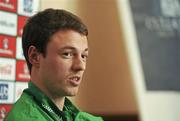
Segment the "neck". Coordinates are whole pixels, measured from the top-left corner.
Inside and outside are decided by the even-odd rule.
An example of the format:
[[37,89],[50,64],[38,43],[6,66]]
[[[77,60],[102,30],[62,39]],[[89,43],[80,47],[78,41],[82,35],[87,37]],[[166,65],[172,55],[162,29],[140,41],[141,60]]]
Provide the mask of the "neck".
[[59,110],[63,111],[64,104],[65,100],[65,97],[60,98],[52,99],[52,100],[59,109]]
[[60,97],[61,96],[56,96],[50,93],[47,89],[42,86],[42,84],[38,83],[38,80],[33,81],[35,80],[32,80],[32,81],[45,95],[50,98],[55,105],[59,108],[59,110],[63,111],[64,104],[65,100],[65,97],[64,96]]
[[32,71],[31,74],[31,80],[33,83],[34,84],[47,96],[48,96],[59,109],[59,110],[63,111],[64,104],[65,100],[65,97],[64,96],[60,97],[61,96],[56,96],[50,93],[47,88],[45,88],[43,83],[42,82],[40,78],[38,78],[37,73],[38,72]]

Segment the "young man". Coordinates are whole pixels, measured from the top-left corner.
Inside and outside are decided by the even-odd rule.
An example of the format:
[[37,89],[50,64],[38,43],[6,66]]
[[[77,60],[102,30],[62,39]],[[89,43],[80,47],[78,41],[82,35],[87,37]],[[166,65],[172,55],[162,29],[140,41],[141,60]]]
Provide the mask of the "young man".
[[38,13],[29,19],[25,26],[23,31],[22,42],[23,50],[25,58],[27,62],[31,77],[31,81],[29,83],[29,87],[23,91],[23,93],[19,100],[16,102],[13,108],[5,119],[5,121],[102,121],[101,117],[96,117],[90,114],[83,112],[79,111],[65,96],[73,96],[77,94],[79,86],[82,80],[82,77],[86,67],[86,63],[88,56],[88,44],[87,39],[88,31],[86,27],[78,17],[64,10],[52,9],[47,9],[43,11]]

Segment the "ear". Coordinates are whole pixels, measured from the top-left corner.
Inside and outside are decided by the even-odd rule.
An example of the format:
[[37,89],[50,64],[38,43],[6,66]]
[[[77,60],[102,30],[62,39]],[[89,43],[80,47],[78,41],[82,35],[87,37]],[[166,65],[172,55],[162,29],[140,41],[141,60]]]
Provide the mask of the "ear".
[[29,61],[33,66],[38,67],[39,67],[40,63],[40,54],[36,48],[35,46],[30,46],[28,50],[28,55]]

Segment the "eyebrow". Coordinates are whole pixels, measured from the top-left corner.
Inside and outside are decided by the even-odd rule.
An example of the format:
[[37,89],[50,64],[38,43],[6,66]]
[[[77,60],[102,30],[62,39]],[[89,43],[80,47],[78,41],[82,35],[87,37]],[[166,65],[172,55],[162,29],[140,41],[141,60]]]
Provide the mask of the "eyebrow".
[[[71,46],[65,46],[65,47],[58,49],[61,50],[68,49],[72,50],[76,50],[76,48]],[[88,51],[88,48],[87,48],[83,51]]]

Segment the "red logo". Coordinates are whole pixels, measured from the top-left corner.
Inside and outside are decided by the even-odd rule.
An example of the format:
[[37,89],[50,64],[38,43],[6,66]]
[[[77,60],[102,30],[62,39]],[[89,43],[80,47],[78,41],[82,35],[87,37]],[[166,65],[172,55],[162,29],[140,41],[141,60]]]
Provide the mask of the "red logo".
[[3,10],[12,12],[16,13],[17,11],[17,0],[0,0],[0,10]]
[[16,79],[17,81],[21,81],[26,82],[30,80],[30,77],[28,68],[26,62],[22,60],[18,60],[17,62],[16,60]]
[[16,47],[15,44],[16,46],[16,38],[7,36],[4,36],[0,35],[0,56],[12,58],[15,58],[16,49],[15,51]]
[[28,18],[29,17],[19,16],[18,17],[18,36],[20,36],[21,37],[23,32],[23,28]]
[[4,121],[3,120],[10,110],[11,110],[12,106],[13,105],[1,104],[0,107],[0,121]]

